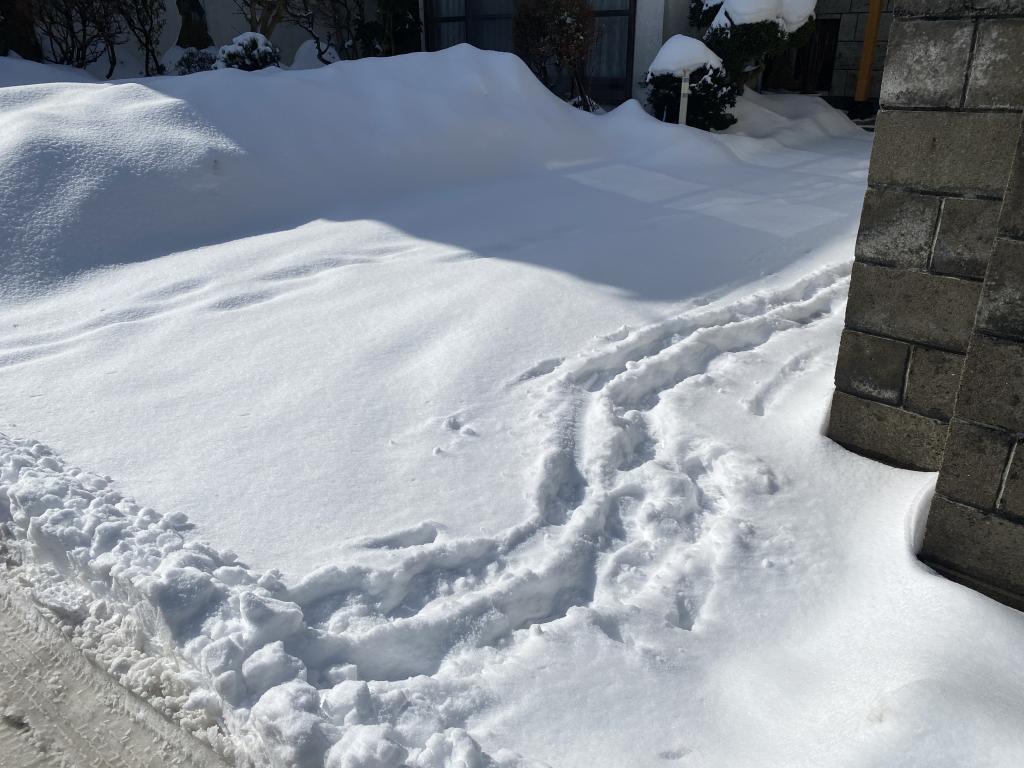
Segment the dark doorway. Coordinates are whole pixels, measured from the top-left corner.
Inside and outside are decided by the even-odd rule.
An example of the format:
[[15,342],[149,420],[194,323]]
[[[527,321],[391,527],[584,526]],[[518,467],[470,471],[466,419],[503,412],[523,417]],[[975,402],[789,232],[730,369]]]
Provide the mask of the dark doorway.
[[815,21],[815,30],[810,40],[802,47],[790,50],[772,59],[766,64],[762,85],[764,89],[796,91],[804,93],[817,93],[829,91],[831,84],[839,33],[840,19],[820,19]]

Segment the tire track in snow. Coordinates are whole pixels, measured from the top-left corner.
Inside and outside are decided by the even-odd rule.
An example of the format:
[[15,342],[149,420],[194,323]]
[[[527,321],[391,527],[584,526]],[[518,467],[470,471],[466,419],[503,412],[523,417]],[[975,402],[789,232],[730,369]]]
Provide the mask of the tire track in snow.
[[211,752],[100,671],[90,665],[86,658],[0,576],[0,766],[11,768],[90,765],[99,768],[156,768],[160,766],[178,766],[182,768],[212,768],[225,766]]

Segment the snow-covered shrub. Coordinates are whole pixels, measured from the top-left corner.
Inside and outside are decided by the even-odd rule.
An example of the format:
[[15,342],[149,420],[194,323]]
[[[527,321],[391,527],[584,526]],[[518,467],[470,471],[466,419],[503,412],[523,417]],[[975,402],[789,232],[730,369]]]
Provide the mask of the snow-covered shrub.
[[736,92],[725,70],[717,67],[710,66],[690,74],[690,93],[688,102],[687,125],[705,130],[724,130],[737,121],[729,110],[736,105]]
[[[728,111],[736,104],[736,91],[724,69],[707,64],[689,74],[690,89],[686,119],[687,125],[705,130],[722,130],[735,123],[737,119]],[[649,109],[652,115],[665,122],[677,123],[681,91],[681,77],[669,74],[650,75],[647,82],[650,87],[647,98]]]
[[514,48],[542,82],[557,94],[556,85],[560,77],[568,77],[570,84],[570,94],[559,94],[586,110],[591,103],[586,75],[586,61],[595,37],[595,19],[587,0],[520,0],[515,4],[514,27]]
[[213,69],[217,59],[213,51],[193,48],[186,48],[175,65],[174,70],[178,75],[187,75],[202,71],[208,71]]
[[235,37],[231,43],[221,47],[217,56],[214,68],[234,68],[246,71],[254,71],[280,65],[280,57],[278,49],[263,35],[255,32],[248,32]]
[[736,122],[728,110],[735,105],[736,94],[720,57],[700,40],[680,34],[670,37],[660,48],[646,76],[650,112],[661,121],[678,123],[682,81],[683,75],[688,78],[688,99],[686,121],[688,125],[706,130],[721,130]]
[[704,31],[703,40],[721,59],[726,73],[739,94],[752,74],[763,66],[767,58],[777,55],[786,49],[799,47],[808,41],[814,30],[813,14],[814,4],[796,0],[777,0],[774,10],[769,2],[752,5],[744,0],[690,0],[690,22],[693,27]]

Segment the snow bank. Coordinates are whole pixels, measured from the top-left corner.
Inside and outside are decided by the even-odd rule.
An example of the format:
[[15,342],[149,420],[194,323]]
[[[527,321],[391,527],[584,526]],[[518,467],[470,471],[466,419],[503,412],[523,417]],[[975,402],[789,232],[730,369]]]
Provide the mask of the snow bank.
[[[314,69],[324,66],[317,56],[316,51],[316,43],[311,39],[302,43],[297,49],[290,67],[291,70]],[[340,58],[333,47],[329,47],[324,55],[331,64],[340,60]]]
[[681,72],[691,72],[703,66],[708,65],[721,68],[722,64],[721,59],[715,54],[701,41],[681,34],[677,34],[669,38],[662,46],[649,68],[649,74],[653,76],[667,74],[677,75]]
[[44,64],[22,59],[15,54],[11,54],[7,56],[0,56],[0,88],[28,85],[36,85],[50,83],[96,83],[98,79],[81,69],[51,64]]
[[[594,145],[570,140],[581,117],[568,110],[511,54],[484,55],[467,45],[441,53],[342,63],[315,70],[289,73],[274,69],[253,73],[228,71],[51,89],[0,92],[0,173],[6,182],[0,189],[0,240],[11,257],[0,264],[0,290],[63,277],[83,270],[291,227],[318,217],[357,218],[373,204],[413,191],[416,178],[443,185],[542,167],[548,158],[584,159]],[[14,73],[40,66],[15,61]]]

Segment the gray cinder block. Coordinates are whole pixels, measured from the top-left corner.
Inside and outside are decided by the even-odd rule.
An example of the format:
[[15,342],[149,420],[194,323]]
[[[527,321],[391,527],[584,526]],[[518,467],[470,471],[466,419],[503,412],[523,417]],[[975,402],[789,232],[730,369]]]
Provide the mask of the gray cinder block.
[[[1024,339],[1024,242],[998,239],[989,267],[979,307],[978,326],[997,334],[1012,336]],[[1024,381],[1019,384],[1024,389]]]
[[897,191],[869,189],[865,196],[856,248],[856,256],[858,260],[890,266],[925,270],[928,264],[941,202],[940,198]]
[[1019,134],[1020,114],[1010,113],[923,111],[883,111],[877,117],[876,134],[868,180],[877,185],[903,186],[923,191],[959,195],[968,194],[1001,198],[1008,178],[1013,152]]
[[1002,494],[999,503],[999,509],[1004,514],[1019,518],[1024,524],[1024,448],[1018,443],[1008,470]]
[[1024,431],[1024,345],[1016,342],[993,338],[976,333],[972,340],[957,399],[957,416],[973,421],[1000,427],[1016,432]]
[[932,503],[920,556],[923,561],[948,567],[993,586],[1001,587],[1012,594],[1022,595],[1024,580],[1024,526],[980,511],[936,495]]
[[828,437],[858,453],[882,458],[892,463],[914,469],[935,472],[940,466],[947,427],[945,423],[881,403],[863,399],[837,390],[834,394],[829,418]]
[[1024,103],[1024,19],[990,19],[980,21],[970,73],[965,106],[975,108],[1020,108]]
[[835,379],[837,388],[845,392],[895,405],[901,401],[906,368],[910,348],[906,343],[847,330],[842,334]]
[[887,52],[888,61],[882,85],[881,101],[884,106],[909,107],[958,108],[960,104],[971,48],[974,23],[969,20],[919,21],[900,21],[893,26]]
[[846,318],[848,327],[870,333],[924,343],[955,352],[965,352],[969,341],[981,286],[975,282],[923,273],[855,263]]
[[996,233],[1001,205],[1000,201],[950,198],[944,201],[931,261],[932,269],[938,273],[975,278],[984,278]]
[[936,492],[950,499],[985,509],[994,509],[998,497],[1003,475],[1014,441],[1009,433],[972,424],[955,418],[950,425]]
[[962,373],[965,356],[922,347],[914,347],[908,372],[904,405],[908,410],[948,422],[952,418],[957,390]]

